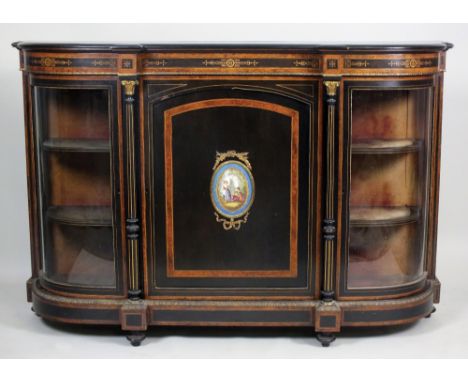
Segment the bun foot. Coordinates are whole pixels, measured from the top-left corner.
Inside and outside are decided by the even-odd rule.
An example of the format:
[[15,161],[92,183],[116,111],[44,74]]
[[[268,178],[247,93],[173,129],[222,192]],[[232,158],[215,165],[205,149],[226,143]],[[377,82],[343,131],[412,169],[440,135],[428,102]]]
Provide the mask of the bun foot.
[[437,308],[433,307],[430,313],[426,316],[424,317],[426,318],[430,318],[432,314],[437,310],[435,309]]
[[31,307],[31,311],[35,313],[34,314],[38,317],[42,317],[34,310],[34,307]]
[[146,338],[146,334],[143,332],[131,332],[131,333],[126,336],[126,337],[130,342],[132,346],[140,346],[141,342]]
[[318,332],[316,338],[317,336],[318,342],[319,340],[323,347],[329,347],[329,346],[336,338],[334,334],[330,333],[322,333]]

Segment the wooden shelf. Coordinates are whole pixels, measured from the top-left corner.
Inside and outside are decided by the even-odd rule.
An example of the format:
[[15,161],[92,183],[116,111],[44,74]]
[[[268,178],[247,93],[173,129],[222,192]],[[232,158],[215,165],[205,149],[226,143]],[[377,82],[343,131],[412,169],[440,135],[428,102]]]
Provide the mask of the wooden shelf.
[[414,207],[350,207],[350,223],[351,227],[379,227],[397,225],[411,223],[417,221],[419,217],[419,209]]
[[399,139],[397,140],[369,140],[354,142],[351,144],[353,154],[365,155],[380,154],[396,154],[403,153],[414,152],[419,150],[421,146],[421,141],[417,140],[405,139]]
[[104,153],[110,153],[110,144],[109,140],[101,140],[79,139],[51,139],[43,142],[43,149],[49,151],[72,152],[81,152]]
[[48,208],[47,213],[47,217],[52,220],[61,224],[79,226],[109,227],[112,226],[112,211],[110,206],[53,206]]

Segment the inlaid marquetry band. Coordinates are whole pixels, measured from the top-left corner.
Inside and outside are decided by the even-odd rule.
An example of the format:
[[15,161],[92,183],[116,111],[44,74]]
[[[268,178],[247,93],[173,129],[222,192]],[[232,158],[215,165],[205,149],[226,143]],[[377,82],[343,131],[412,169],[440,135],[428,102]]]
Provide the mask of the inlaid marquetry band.
[[336,223],[334,209],[335,177],[335,126],[337,94],[337,90],[341,82],[335,81],[324,81],[326,94],[327,114],[327,138],[326,161],[327,177],[325,193],[326,194],[325,205],[325,214],[323,222],[324,256],[324,271],[322,293],[322,298],[327,301],[332,300],[334,296],[333,279],[334,259],[336,231]]
[[286,54],[255,52],[251,53],[228,52],[224,53],[200,52],[196,53],[184,52],[125,53],[31,52],[25,51],[24,56],[24,62],[20,69],[32,72],[82,74],[118,74],[123,75],[150,74],[177,74],[204,73],[208,74],[227,73],[248,73],[255,74],[259,73],[309,75],[313,74],[338,75],[350,74],[357,75],[400,75],[433,73],[445,70],[445,55],[436,53],[386,54],[349,54],[293,53]]
[[134,115],[135,91],[138,84],[138,80],[123,80],[121,83],[123,91],[125,103],[125,122],[127,142],[127,209],[126,228],[128,248],[129,287],[129,298],[134,299],[139,299],[141,292],[139,282],[139,252],[138,247],[139,240],[140,224],[137,211],[137,200],[136,177],[135,171],[136,167],[135,162],[135,119]]
[[424,68],[438,68],[438,58],[427,58],[423,59],[417,58],[408,58],[406,59],[344,59],[344,68],[369,69],[392,69],[403,68],[407,69]]
[[79,58],[59,57],[55,57],[47,56],[37,57],[33,56],[27,58],[27,65],[33,67],[54,68],[56,67],[61,68],[65,67],[72,68],[117,68],[117,58]]

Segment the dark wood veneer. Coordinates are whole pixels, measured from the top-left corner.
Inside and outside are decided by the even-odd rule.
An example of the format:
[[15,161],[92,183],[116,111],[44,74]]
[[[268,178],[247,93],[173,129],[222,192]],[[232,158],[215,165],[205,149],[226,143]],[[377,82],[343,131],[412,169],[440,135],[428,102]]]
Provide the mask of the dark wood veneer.
[[[306,326],[314,329],[323,345],[328,346],[343,326],[400,325],[430,315],[440,296],[440,283],[435,275],[443,86],[446,52],[453,44],[442,42],[370,44],[105,44],[16,42],[12,45],[19,49],[23,83],[32,275],[27,284],[27,295],[39,317],[64,323],[120,325],[133,345],[140,344],[149,325],[238,326]],[[254,199],[239,226],[223,225],[210,196],[210,181],[218,154],[230,152],[247,154],[255,190]],[[92,269],[105,273],[112,261],[113,277],[100,283]]]

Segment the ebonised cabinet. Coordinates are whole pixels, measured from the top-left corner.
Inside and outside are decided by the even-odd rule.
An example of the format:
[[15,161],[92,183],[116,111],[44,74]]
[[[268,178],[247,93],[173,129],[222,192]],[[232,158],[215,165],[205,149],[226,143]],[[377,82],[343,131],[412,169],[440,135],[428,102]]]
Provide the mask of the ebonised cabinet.
[[36,314],[46,319],[70,323],[119,325],[134,345],[139,345],[149,325],[309,326],[325,347],[344,326],[400,325],[430,315],[439,299],[440,287],[435,270],[443,74],[448,43],[365,45],[161,45],[49,44],[17,42],[23,76],[32,273],[26,288]]

